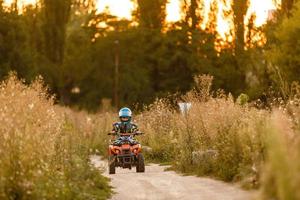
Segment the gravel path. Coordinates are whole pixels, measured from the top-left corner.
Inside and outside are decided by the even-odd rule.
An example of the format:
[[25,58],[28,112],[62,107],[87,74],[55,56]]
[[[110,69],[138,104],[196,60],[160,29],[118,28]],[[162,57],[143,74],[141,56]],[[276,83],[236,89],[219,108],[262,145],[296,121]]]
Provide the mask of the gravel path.
[[108,175],[107,163],[98,156],[91,156],[91,163],[98,168],[102,168],[105,170],[104,175],[111,179],[111,183],[116,193],[111,200],[177,200],[250,200],[253,199],[253,193],[242,190],[234,185],[211,179],[207,178],[201,178],[193,176],[182,176],[172,171],[164,171],[165,167],[153,164],[146,166],[146,173],[136,173],[135,168],[131,170],[118,168],[117,167],[116,174],[112,175]]

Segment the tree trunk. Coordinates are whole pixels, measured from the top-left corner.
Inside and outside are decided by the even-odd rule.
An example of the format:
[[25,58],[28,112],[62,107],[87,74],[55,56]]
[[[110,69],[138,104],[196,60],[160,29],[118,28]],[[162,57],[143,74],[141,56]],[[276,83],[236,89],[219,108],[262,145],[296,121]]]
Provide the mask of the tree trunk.
[[138,0],[138,20],[141,26],[145,28],[153,29],[157,29],[161,30],[164,24],[166,15],[166,6],[167,0]]
[[198,27],[196,26],[199,25],[199,19],[197,15],[197,12],[196,12],[199,7],[198,8],[199,4],[198,6],[198,0],[191,0],[191,3],[189,11],[191,19],[191,29],[194,30]]
[[284,13],[285,14],[289,17],[291,13],[292,7],[293,9],[294,0],[282,0],[282,10]]
[[239,56],[242,54],[243,54],[245,46],[245,37],[244,39],[245,33],[245,27],[244,22],[245,16],[247,12],[248,8],[248,0],[234,0],[233,5],[234,18],[235,34],[235,39],[236,37],[235,44],[235,55]]

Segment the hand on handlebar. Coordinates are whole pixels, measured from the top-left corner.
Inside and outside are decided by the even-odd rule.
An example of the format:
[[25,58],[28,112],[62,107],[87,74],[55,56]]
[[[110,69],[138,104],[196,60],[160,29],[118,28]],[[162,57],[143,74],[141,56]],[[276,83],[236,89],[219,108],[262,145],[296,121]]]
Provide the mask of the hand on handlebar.
[[135,135],[143,135],[145,133],[143,133],[139,131],[138,131],[133,134]]
[[109,135],[113,135],[114,136],[118,134],[114,131],[112,131],[107,134]]
[[[145,134],[139,131],[137,131],[133,133],[128,133],[125,135],[129,135],[127,134],[135,136],[136,135],[141,135]],[[113,135],[113,136],[117,135],[117,132],[113,131],[111,132],[109,132],[108,135]],[[122,133],[121,134],[122,136]],[[125,134],[125,133],[124,132],[124,134]]]

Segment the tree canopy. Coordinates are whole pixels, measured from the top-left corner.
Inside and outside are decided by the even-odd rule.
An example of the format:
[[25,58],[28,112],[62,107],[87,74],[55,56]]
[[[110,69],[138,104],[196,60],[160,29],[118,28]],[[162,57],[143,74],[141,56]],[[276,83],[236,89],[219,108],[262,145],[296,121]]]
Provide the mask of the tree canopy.
[[[283,81],[289,84],[294,81],[299,81],[299,67],[300,13],[298,9],[293,9],[295,2],[288,0],[284,1],[282,11],[277,13],[277,20],[269,23],[260,29],[250,25],[246,26],[245,19],[249,4],[247,0],[233,1],[231,13],[227,11],[224,15],[233,16],[233,41],[226,41],[229,45],[217,46],[220,42],[220,37],[216,29],[218,5],[217,1],[212,1],[207,26],[203,29],[203,0],[182,1],[182,20],[172,23],[166,22],[166,0],[136,0],[137,9],[133,14],[132,20],[120,19],[108,12],[97,13],[95,9],[95,2],[91,0],[43,0],[39,6],[27,6],[21,13],[16,9],[6,9],[0,0],[0,78],[4,79],[10,71],[16,71],[20,77],[29,82],[38,75],[42,75],[52,91],[57,97],[58,102],[64,104],[94,111],[100,108],[102,99],[112,99],[117,89],[120,105],[137,106],[150,103],[158,97],[166,97],[172,94],[182,94],[194,87],[194,76],[201,74],[209,74],[215,77],[214,89],[221,88],[237,97],[241,93],[247,93],[251,99],[259,98],[273,85],[277,85]],[[245,36],[252,30],[258,32],[266,37],[267,45],[247,44],[252,40]],[[297,2],[296,7],[300,6]]]

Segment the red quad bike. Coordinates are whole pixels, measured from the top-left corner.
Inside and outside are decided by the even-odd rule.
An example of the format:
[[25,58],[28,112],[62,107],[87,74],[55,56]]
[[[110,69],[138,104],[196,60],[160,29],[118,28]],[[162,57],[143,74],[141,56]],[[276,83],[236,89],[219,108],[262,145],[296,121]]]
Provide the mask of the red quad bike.
[[[136,167],[136,171],[137,173],[141,173],[145,172],[145,170],[144,157],[143,157],[141,144],[138,143],[134,138],[134,136],[138,135],[142,135],[144,133],[138,132],[134,133],[124,133],[120,134],[119,138],[112,143],[109,147],[109,174],[115,174],[115,168],[118,167],[126,168],[130,169],[134,166]],[[116,135],[116,133],[110,133],[107,135]]]

